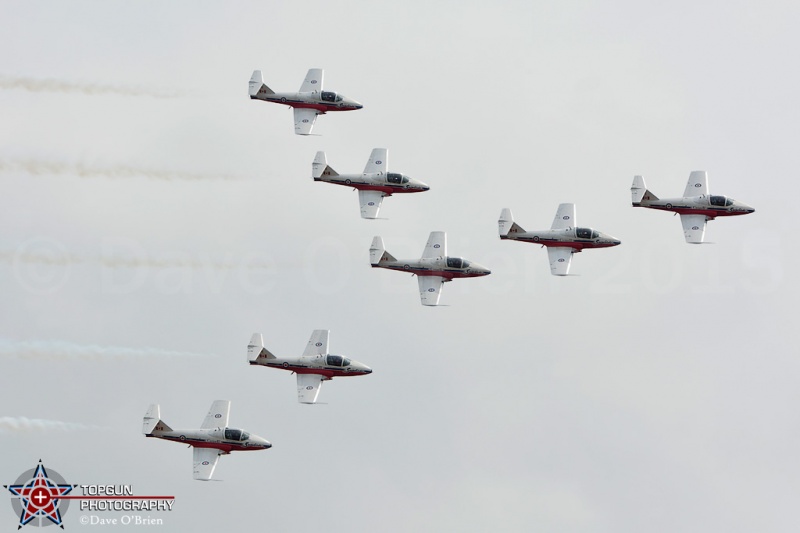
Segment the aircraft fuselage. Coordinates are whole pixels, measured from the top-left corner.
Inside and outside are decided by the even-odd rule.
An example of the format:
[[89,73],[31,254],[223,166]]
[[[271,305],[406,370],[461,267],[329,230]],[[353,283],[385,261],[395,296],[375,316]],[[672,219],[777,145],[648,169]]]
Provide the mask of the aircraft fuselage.
[[319,177],[313,180],[350,187],[360,190],[371,190],[383,192],[387,197],[397,193],[408,193],[421,192],[429,190],[429,186],[422,182],[401,174],[393,173],[355,174],[348,174],[334,175],[326,171]]
[[[256,99],[285,105],[295,108],[308,108],[317,110],[321,114],[334,111],[345,111],[361,109],[363,106],[354,100],[348,98],[333,92],[326,91],[320,92],[312,92],[276,93],[268,94],[264,91],[259,91],[256,95],[251,95],[251,99]],[[333,98],[326,98],[326,95],[333,95]]]
[[674,212],[683,215],[702,215],[710,219],[721,216],[732,216],[748,214],[754,212],[754,208],[728,197],[716,195],[705,195],[693,197],[654,199],[646,193],[639,203],[632,203],[633,206]]
[[372,373],[372,369],[365,365],[342,356],[328,354],[322,355],[291,357],[280,357],[250,361],[250,365],[259,365],[291,371],[298,374],[316,374],[323,375],[327,379],[338,377],[368,374]]
[[185,444],[200,448],[212,448],[221,450],[226,454],[232,451],[246,451],[267,449],[273,446],[266,439],[232,428],[199,429],[181,430],[182,429],[164,431],[159,423],[154,429],[152,433],[146,434],[147,437],[152,437]]
[[506,235],[500,235],[501,239],[515,240],[553,247],[568,247],[579,251],[590,248],[601,248],[619,245],[621,241],[607,234],[588,228],[573,228],[518,232],[513,229]]
[[438,257],[440,258],[407,260],[383,261],[378,264],[372,264],[372,267],[383,268],[415,274],[419,276],[438,276],[443,278],[447,281],[457,278],[465,278],[485,276],[492,272],[485,267],[474,262],[467,261],[459,257]]

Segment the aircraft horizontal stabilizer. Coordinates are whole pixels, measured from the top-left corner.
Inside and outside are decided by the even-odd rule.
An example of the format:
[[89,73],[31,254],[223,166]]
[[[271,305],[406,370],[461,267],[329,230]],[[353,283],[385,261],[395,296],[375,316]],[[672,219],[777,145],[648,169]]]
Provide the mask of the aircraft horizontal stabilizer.
[[251,338],[248,348],[248,359],[251,364],[256,364],[265,359],[276,359],[276,356],[270,352],[264,347],[263,336],[259,333],[254,333]]
[[318,151],[312,164],[312,176],[314,180],[318,181],[323,175],[328,176],[338,176],[338,173],[328,165],[326,155],[324,151]]
[[379,236],[375,236],[370,247],[370,263],[374,266],[386,261],[395,261],[396,259],[390,254],[386,252],[382,238]]
[[643,200],[647,201],[658,200],[658,197],[651,192],[646,187],[645,182],[642,176],[636,175],[634,178],[631,188],[632,202],[633,205],[639,205]]
[[500,217],[498,221],[498,226],[499,236],[506,239],[510,232],[511,233],[524,233],[524,229],[514,222],[512,213],[509,208],[502,209]]
[[160,404],[151,404],[146,413],[143,420],[143,428],[142,430],[145,435],[149,435],[164,431],[171,431],[171,428],[161,420],[160,408]]

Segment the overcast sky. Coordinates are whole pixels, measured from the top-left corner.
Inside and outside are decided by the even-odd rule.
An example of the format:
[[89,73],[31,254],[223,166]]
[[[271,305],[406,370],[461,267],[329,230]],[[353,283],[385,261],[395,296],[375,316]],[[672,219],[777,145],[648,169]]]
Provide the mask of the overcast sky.
[[[130,484],[136,494],[175,494],[174,511],[162,515],[165,531],[237,529],[350,531],[797,532],[800,483],[796,329],[798,179],[800,6],[794,2],[420,2],[58,2],[4,1],[0,47],[5,51],[0,74],[0,295],[0,437],[2,485],[42,461],[72,483]],[[174,427],[197,428],[215,399],[231,399],[231,424],[271,440],[272,450],[221,457],[213,484],[193,481],[190,449],[141,436],[141,419],[150,403],[160,403],[164,420]],[[247,366],[245,345],[256,330],[276,355],[300,355],[313,329],[331,329],[331,350],[372,366],[373,375],[325,382],[317,406],[299,405],[291,373]],[[677,216],[630,207],[630,183],[637,173],[659,197],[681,196],[691,170],[708,170],[710,189],[754,206],[755,214],[709,222],[704,246],[687,245]],[[486,265],[492,275],[445,284],[439,308],[421,307],[414,277],[369,267],[368,247],[376,234],[397,258],[418,258],[432,230],[448,232],[449,252]],[[619,237],[622,246],[576,254],[569,278],[551,277],[545,249],[497,238],[497,215],[508,206],[523,229],[548,229],[561,202],[576,202],[578,223]],[[338,172],[360,172],[374,147],[388,147],[390,169],[426,181],[431,191],[385,199],[379,220],[362,220],[355,191],[311,181],[311,162],[319,149]],[[363,110],[321,116],[312,137],[295,136],[289,108],[248,99],[247,81],[255,68],[275,91],[296,91],[311,67],[325,68],[325,87],[362,102]],[[78,505],[65,515],[66,529],[80,530]],[[16,519],[8,503],[0,521],[13,528]]]

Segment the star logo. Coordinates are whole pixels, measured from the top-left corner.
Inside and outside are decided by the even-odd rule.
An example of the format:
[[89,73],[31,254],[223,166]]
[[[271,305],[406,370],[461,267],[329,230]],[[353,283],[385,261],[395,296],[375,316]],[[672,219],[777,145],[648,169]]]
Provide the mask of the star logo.
[[63,527],[61,510],[67,511],[68,501],[61,505],[60,497],[64,496],[70,492],[76,485],[67,484],[63,478],[56,472],[51,470],[49,475],[41,460],[36,468],[23,473],[17,480],[14,485],[4,485],[12,495],[12,506],[20,518],[18,529],[25,525],[30,524],[37,527],[47,526],[53,524]]

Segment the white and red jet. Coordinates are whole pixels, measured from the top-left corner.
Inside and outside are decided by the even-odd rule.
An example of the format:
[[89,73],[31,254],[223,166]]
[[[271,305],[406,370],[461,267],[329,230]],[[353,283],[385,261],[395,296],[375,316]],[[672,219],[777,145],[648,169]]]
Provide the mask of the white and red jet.
[[611,236],[593,229],[584,227],[576,227],[576,208],[574,203],[564,203],[559,205],[550,230],[532,231],[526,231],[514,222],[511,210],[507,208],[502,209],[498,224],[500,239],[516,240],[538,244],[547,247],[551,271],[553,275],[564,276],[568,275],[573,254],[589,248],[603,248],[619,245],[621,241]]
[[491,273],[489,269],[477,263],[458,257],[447,256],[447,240],[446,233],[441,231],[435,231],[430,234],[421,258],[417,260],[398,260],[386,251],[382,238],[378,236],[374,237],[370,249],[370,263],[373,268],[384,268],[418,275],[419,292],[422,305],[431,306],[438,305],[443,284],[457,278],[465,278],[485,276]]
[[692,171],[682,198],[660,199],[647,189],[643,176],[635,176],[631,187],[632,203],[633,207],[641,207],[674,212],[680,214],[686,242],[696,244],[703,243],[707,221],[720,216],[733,216],[753,213],[755,209],[748,205],[728,197],[717,195],[710,195],[709,191],[707,171]]
[[216,400],[212,405],[202,424],[200,429],[177,430],[170,427],[161,418],[160,407],[157,403],[150,406],[143,420],[143,432],[146,437],[153,437],[190,445],[193,449],[193,479],[207,481],[211,479],[220,455],[225,455],[235,451],[247,451],[269,449],[272,445],[267,440],[242,430],[228,427],[230,404],[230,400]]
[[429,186],[422,182],[401,174],[388,171],[388,150],[384,148],[374,148],[362,174],[339,174],[329,166],[325,152],[318,151],[312,165],[312,176],[314,180],[351,187],[358,190],[362,218],[371,219],[377,218],[383,198],[396,193],[406,193],[423,192],[429,190]]
[[309,70],[303,83],[298,92],[276,93],[263,82],[261,70],[254,71],[249,82],[249,92],[250,98],[286,105],[292,107],[294,111],[295,133],[299,135],[310,135],[317,116],[328,112],[356,110],[364,107],[359,102],[332,91],[323,90],[324,70],[315,68]]
[[260,333],[254,333],[248,346],[248,360],[251,365],[259,365],[291,371],[297,374],[297,380],[298,402],[310,404],[316,403],[322,381],[330,380],[336,377],[364,375],[372,373],[371,369],[366,365],[342,356],[329,354],[329,330],[314,330],[303,354],[298,357],[277,357],[264,347],[263,338]]

